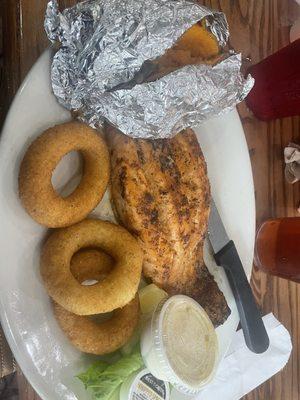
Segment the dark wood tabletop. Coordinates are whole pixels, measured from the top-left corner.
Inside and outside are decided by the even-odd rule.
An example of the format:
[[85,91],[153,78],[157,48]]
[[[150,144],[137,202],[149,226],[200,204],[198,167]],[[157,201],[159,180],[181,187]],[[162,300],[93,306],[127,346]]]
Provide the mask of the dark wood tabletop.
[[[285,182],[284,173],[283,149],[290,141],[300,143],[300,117],[287,118],[269,123],[258,121],[246,107],[245,104],[240,104],[239,110],[246,136],[253,169],[257,212],[257,225],[271,217],[296,216],[300,200],[300,182],[292,185]],[[0,69],[0,126],[3,121],[13,97],[26,74],[42,52],[49,44],[44,33],[43,24],[46,0],[0,0],[0,30],[2,34]],[[271,54],[289,42],[289,29],[294,16],[296,4],[293,0],[204,0],[203,4],[215,9],[222,10],[227,16],[231,34],[230,39],[231,45],[254,63]],[[264,314],[272,311],[291,333],[293,342],[293,350],[292,355],[286,367],[274,377],[246,396],[243,400],[300,400],[300,286],[295,283],[266,275],[254,268],[252,278],[252,286],[257,300]],[[19,369],[18,376],[20,400],[37,400],[39,399]],[[75,4],[75,0],[61,0],[61,8]]]

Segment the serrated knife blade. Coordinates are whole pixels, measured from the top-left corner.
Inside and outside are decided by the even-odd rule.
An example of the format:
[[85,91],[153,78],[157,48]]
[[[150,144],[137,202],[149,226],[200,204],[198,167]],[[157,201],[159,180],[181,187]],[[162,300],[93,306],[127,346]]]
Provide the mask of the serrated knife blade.
[[220,216],[215,204],[214,200],[212,198],[211,203],[209,220],[208,229],[208,236],[214,252],[215,254],[219,252],[222,248],[226,246],[230,240],[228,236]]

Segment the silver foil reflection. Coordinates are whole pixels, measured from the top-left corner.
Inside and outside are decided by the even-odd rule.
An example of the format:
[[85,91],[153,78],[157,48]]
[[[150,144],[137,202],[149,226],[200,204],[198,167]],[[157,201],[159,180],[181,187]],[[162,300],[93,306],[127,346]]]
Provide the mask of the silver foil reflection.
[[96,107],[83,111],[86,117],[91,110],[89,123],[96,126],[97,120],[92,119],[94,115],[102,115],[122,131],[133,137],[158,138],[164,138],[177,133],[187,127],[194,126],[203,121],[217,115],[221,115],[231,109],[239,102],[243,100],[252,86],[252,79],[249,78],[246,82],[239,72],[241,61],[240,55],[232,55],[224,61],[213,67],[205,65],[193,66],[187,66],[168,75],[155,82],[135,86],[131,91],[121,90],[111,93],[104,93],[102,103],[93,103]]
[[51,72],[51,78],[53,90],[59,102],[68,109],[78,111],[79,118],[94,127],[100,127],[105,119],[130,136],[144,138],[162,138],[172,136],[184,127],[193,126],[206,119],[228,111],[245,97],[253,85],[252,77],[244,80],[240,72],[240,55],[233,55],[214,67],[202,65],[184,67],[153,82],[136,85],[130,90],[109,91],[115,86],[130,81],[146,60],[152,60],[165,53],[188,28],[201,19],[206,18],[206,24],[222,47],[226,44],[228,37],[228,26],[224,14],[212,11],[191,1],[175,0],[87,0],[59,13],[57,0],[50,0],[47,7],[45,22],[45,28],[49,39],[53,42],[60,42],[60,47],[54,56]]

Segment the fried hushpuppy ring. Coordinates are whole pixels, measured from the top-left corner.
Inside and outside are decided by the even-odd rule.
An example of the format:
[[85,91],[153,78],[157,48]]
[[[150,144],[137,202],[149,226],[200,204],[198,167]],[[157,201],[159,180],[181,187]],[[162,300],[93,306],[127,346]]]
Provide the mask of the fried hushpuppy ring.
[[95,249],[82,249],[74,254],[71,260],[70,267],[71,272],[76,279],[81,283],[87,280],[95,280],[100,281],[104,279],[113,268],[114,264],[114,261],[112,257],[102,251]]
[[[123,227],[96,219],[87,219],[72,226],[54,231],[47,240],[42,250],[40,264],[41,275],[48,293],[53,300],[69,311],[79,315],[89,315],[109,312],[124,306],[133,299],[137,291],[141,275],[143,257],[143,253],[136,239]],[[71,257],[79,250],[87,247],[98,248],[113,257],[115,261],[114,267],[104,280],[90,286],[82,286],[73,275],[70,269]]]
[[103,322],[99,322],[88,316],[80,316],[66,310],[55,302],[53,304],[54,314],[61,328],[73,345],[83,352],[100,355],[110,353],[116,350],[125,344],[131,337],[138,322],[139,316],[139,300],[137,294],[135,298],[122,308],[113,311],[111,318]]
[[[81,221],[95,208],[102,198],[108,184],[110,169],[109,155],[107,147],[102,137],[87,125],[77,122],[70,122],[55,126],[47,130],[31,143],[21,163],[19,174],[19,196],[24,207],[30,216],[37,222],[48,227],[65,227]],[[62,157],[72,151],[78,151],[83,155],[84,165],[82,178],[76,189],[67,197],[60,196],[53,187],[51,180],[53,172]]]
[[[126,343],[132,335],[137,324],[139,316],[139,302],[137,294],[134,299],[122,308],[115,310],[111,318],[102,322],[91,319],[89,316],[80,316],[66,310],[55,302],[53,304],[54,314],[61,328],[73,345],[81,351],[98,355],[105,354],[115,351]],[[80,283],[89,280],[101,281],[108,275],[113,267],[113,259],[105,253],[96,249],[83,249],[75,253],[71,260],[71,272]]]

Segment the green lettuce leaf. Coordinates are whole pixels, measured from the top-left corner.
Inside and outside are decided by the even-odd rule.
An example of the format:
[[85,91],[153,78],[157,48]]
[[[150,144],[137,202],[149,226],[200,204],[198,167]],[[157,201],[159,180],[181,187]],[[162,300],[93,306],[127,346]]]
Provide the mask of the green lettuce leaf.
[[82,381],[86,388],[92,391],[93,395],[96,400],[109,400],[113,393],[124,381],[129,375],[138,370],[143,366],[143,360],[139,351],[135,351],[134,353],[124,356],[113,364],[108,364],[102,361],[95,362],[86,372],[76,376]]
[[89,367],[86,372],[82,373],[76,376],[83,382],[83,383],[86,389],[91,385],[93,385],[100,378],[101,374],[109,365],[109,364],[101,360],[98,360]]

